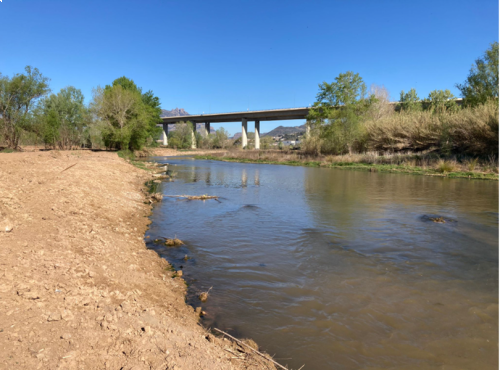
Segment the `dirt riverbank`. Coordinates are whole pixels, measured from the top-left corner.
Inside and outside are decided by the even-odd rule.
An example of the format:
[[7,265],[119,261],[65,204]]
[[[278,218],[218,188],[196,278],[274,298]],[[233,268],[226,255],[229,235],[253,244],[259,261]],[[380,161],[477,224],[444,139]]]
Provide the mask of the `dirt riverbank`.
[[150,205],[145,203],[143,185],[152,175],[129,164],[114,153],[82,151],[53,152],[0,153],[0,369],[11,369],[275,369],[269,362],[227,340],[214,337],[198,324],[198,318],[193,309],[184,303],[185,285],[181,278],[173,278],[167,262],[146,248],[143,237],[149,222]]

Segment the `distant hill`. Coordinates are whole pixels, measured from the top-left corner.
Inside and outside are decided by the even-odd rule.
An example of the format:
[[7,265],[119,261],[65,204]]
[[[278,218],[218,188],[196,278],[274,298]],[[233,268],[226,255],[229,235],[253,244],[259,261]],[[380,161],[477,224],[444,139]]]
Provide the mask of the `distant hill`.
[[[169,117],[183,116],[187,116],[191,115],[182,108],[174,108],[176,109],[168,110],[162,109],[161,117]],[[198,132],[202,132],[202,129],[204,129],[204,123],[197,123],[196,128]],[[173,125],[169,125],[169,131],[175,131],[175,125],[171,124]],[[210,133],[215,133],[215,129],[211,126],[210,127]],[[187,118],[186,121],[188,120]]]
[[306,126],[304,123],[304,125],[292,127],[279,126],[271,131],[262,135],[263,136],[273,136],[271,137],[282,136],[288,134],[300,133],[306,131]]
[[162,109],[161,117],[168,117],[183,116],[187,116],[191,115],[182,108],[174,108],[176,109],[168,110]]

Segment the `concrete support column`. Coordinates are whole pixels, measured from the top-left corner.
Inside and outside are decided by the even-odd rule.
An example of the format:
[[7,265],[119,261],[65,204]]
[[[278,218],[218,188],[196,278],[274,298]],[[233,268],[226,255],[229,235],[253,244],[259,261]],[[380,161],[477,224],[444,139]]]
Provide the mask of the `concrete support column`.
[[305,136],[306,138],[310,138],[310,131],[311,129],[310,124],[307,120],[306,123],[306,131]]
[[242,120],[242,148],[243,148],[247,147],[248,143],[247,134],[247,120],[248,119],[244,118]]
[[162,124],[163,128],[162,135],[162,144],[165,146],[169,145],[168,144],[168,124]]
[[192,143],[191,147],[192,149],[196,149],[196,134],[195,136],[196,130],[196,123],[193,122],[192,125],[193,125],[193,129],[191,133],[192,135]]
[[260,121],[256,120],[255,123],[255,149],[259,150],[260,148]]
[[210,133],[210,122],[205,122],[204,136],[207,137],[208,137],[208,136]]

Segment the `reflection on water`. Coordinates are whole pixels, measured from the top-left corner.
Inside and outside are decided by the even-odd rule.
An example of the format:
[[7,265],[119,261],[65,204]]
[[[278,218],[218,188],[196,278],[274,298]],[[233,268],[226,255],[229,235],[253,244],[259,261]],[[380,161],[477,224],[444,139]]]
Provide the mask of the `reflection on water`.
[[[498,183],[312,168],[199,161],[178,158],[168,160],[178,173],[177,182],[163,184],[164,194],[219,195],[221,201],[190,201],[167,198],[154,210],[150,232],[151,238],[177,236],[187,244],[180,248],[168,248],[150,245],[178,268],[183,267],[184,276],[190,285],[188,302],[200,306],[194,295],[213,286],[210,298],[203,306],[208,313],[204,324],[226,330],[242,337],[253,337],[262,348],[293,368],[316,369],[423,369],[498,369]],[[449,222],[442,224],[432,222],[428,218],[442,216]]]

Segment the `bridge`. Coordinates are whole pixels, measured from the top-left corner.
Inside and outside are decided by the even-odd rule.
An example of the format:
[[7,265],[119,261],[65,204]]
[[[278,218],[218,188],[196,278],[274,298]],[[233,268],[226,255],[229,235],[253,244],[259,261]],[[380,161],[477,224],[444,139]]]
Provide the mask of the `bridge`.
[[[204,136],[210,132],[210,123],[238,122],[242,122],[242,147],[245,148],[248,144],[248,130],[247,132],[248,121],[255,123],[255,149],[260,149],[260,122],[263,121],[306,119],[309,113],[309,108],[289,108],[287,109],[264,110],[258,111],[248,111],[228,113],[208,114],[183,116],[167,117],[162,118],[163,131],[162,136],[163,145],[168,145],[168,125],[183,122],[189,121],[193,123],[192,141],[192,148],[196,148],[195,132],[197,123],[204,123]],[[306,126],[308,133],[310,127]]]

